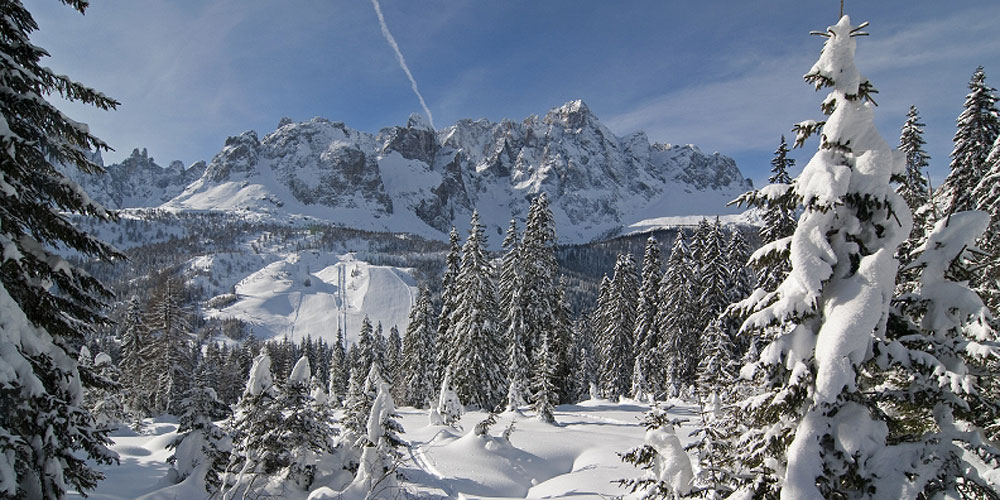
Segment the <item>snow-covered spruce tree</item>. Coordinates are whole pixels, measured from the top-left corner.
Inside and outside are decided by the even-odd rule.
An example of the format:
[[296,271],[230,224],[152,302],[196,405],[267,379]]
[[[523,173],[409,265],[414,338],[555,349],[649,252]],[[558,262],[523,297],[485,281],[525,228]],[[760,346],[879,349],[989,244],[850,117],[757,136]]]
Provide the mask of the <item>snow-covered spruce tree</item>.
[[642,477],[617,481],[620,485],[644,500],[673,500],[687,496],[691,492],[694,476],[690,460],[673,428],[681,421],[671,418],[668,409],[655,405],[644,417],[642,423],[646,430],[644,444],[620,455],[622,460],[646,472]]
[[[116,108],[117,101],[38,64],[48,53],[28,40],[38,25],[20,1],[5,2],[0,20],[0,114],[0,282],[0,365],[5,367],[0,378],[0,497],[61,499],[69,488],[86,493],[104,476],[93,466],[114,462],[117,456],[107,448],[107,430],[99,429],[83,405],[83,388],[99,381],[92,372],[78,369],[77,350],[87,335],[109,323],[101,310],[112,295],[96,278],[55,254],[56,249],[74,251],[88,259],[108,262],[122,257],[115,249],[80,230],[66,214],[77,214],[107,220],[115,218],[58,169],[59,164],[89,173],[101,173],[101,167],[92,161],[91,150],[110,150],[104,142],[89,133],[87,126],[69,119],[47,100],[52,95],[105,110]],[[80,0],[64,2],[82,14],[88,4]]]
[[330,404],[338,404],[345,398],[347,394],[349,373],[350,369],[347,361],[347,353],[345,348],[344,337],[342,328],[338,326],[335,343],[331,347],[331,355],[329,373],[327,388],[328,400]]
[[499,330],[499,315],[493,270],[493,266],[486,254],[487,242],[483,227],[480,223],[478,212],[474,212],[470,224],[470,233],[462,249],[462,262],[457,280],[457,294],[454,311],[451,317],[454,347],[449,365],[455,390],[465,403],[475,405],[483,409],[492,409],[503,401],[506,390],[504,375],[504,350]]
[[604,329],[599,335],[602,352],[599,376],[599,384],[602,397],[616,399],[631,394],[632,370],[634,363],[633,341],[638,293],[638,277],[635,264],[630,254],[618,256],[608,292],[607,301],[603,306],[601,323]]
[[692,386],[696,381],[697,355],[700,348],[700,332],[697,328],[697,298],[694,293],[694,278],[689,251],[683,231],[679,231],[674,241],[660,285],[660,311],[657,320],[657,327],[661,337],[659,357],[662,363],[659,376],[668,395],[676,395],[684,388]]
[[[497,287],[500,310],[505,312],[501,329],[505,332],[509,331],[508,317],[512,314],[523,317],[523,311],[514,312],[514,309],[521,309],[524,305],[520,295],[520,289],[523,285],[521,268],[520,237],[517,228],[516,220],[512,218],[501,245],[502,254],[497,274],[498,278]],[[518,298],[514,298],[515,292],[519,293]]]
[[993,93],[997,90],[986,85],[984,69],[980,66],[974,73],[968,85],[970,92],[966,97],[963,110],[957,120],[957,129],[953,139],[954,148],[951,154],[950,172],[935,197],[945,208],[944,215],[966,210],[974,209],[976,205],[973,193],[987,169],[986,161],[992,145],[1000,131],[1000,113],[996,107],[997,98]]
[[695,260],[693,265],[698,266],[699,283],[699,290],[698,307],[699,313],[697,326],[699,330],[703,330],[725,310],[730,303],[728,289],[730,274],[727,268],[729,261],[728,256],[724,255],[725,243],[720,220],[717,216],[704,236],[701,245],[700,260]]
[[232,448],[232,439],[227,432],[213,422],[229,416],[230,408],[217,397],[215,390],[209,387],[209,381],[203,371],[199,371],[194,383],[187,391],[179,404],[178,428],[177,435],[166,447],[174,452],[167,460],[171,465],[170,476],[173,482],[180,482],[192,475],[196,475],[198,481],[203,483],[208,494],[218,492],[222,485],[222,476],[229,462]]
[[879,485],[887,489],[884,496],[896,498],[1000,498],[1000,484],[980,476],[979,472],[1000,467],[1000,450],[997,446],[1000,400],[997,390],[1000,377],[1000,344],[990,324],[990,316],[980,297],[967,286],[970,268],[978,257],[974,242],[988,226],[989,216],[979,211],[955,213],[937,223],[913,264],[921,271],[915,292],[900,297],[896,304],[904,320],[891,323],[890,336],[874,346],[880,365],[888,367],[887,373],[876,379],[879,399],[888,419],[888,442],[895,443],[886,452],[885,462],[878,464]]
[[435,378],[436,383],[443,379],[444,373],[449,367],[453,357],[454,333],[452,327],[451,317],[456,306],[458,293],[457,281],[462,259],[459,233],[453,225],[449,235],[449,251],[446,257],[446,264],[441,283],[441,310],[438,317],[437,328],[437,338],[436,343],[437,347],[436,368],[438,372]]
[[450,370],[446,370],[442,380],[438,397],[435,406],[431,408],[430,421],[430,425],[445,425],[456,428],[461,428],[460,419],[464,412],[464,406],[452,386]]
[[386,360],[385,358],[386,381],[392,389],[394,398],[402,399],[402,388],[403,388],[401,372],[402,372],[402,340],[397,326],[393,325],[390,329],[386,341]]
[[900,271],[897,277],[899,291],[911,291],[915,278],[915,270],[909,267],[915,249],[921,245],[934,220],[934,207],[930,202],[931,192],[929,180],[924,171],[928,166],[929,155],[922,149],[926,143],[923,138],[923,130],[924,124],[920,122],[916,106],[911,106],[901,130],[899,150],[906,158],[906,169],[896,190],[905,201],[913,214],[914,224],[908,239],[900,246],[897,257],[900,261]]
[[572,349],[573,355],[574,386],[574,401],[597,397],[597,379],[598,365],[595,353],[596,349],[594,342],[594,331],[588,315],[582,315],[574,322],[572,335],[573,345]]
[[993,145],[987,160],[987,171],[973,193],[977,209],[986,212],[990,217],[990,224],[983,236],[980,243],[981,249],[994,258],[982,259],[981,275],[977,281],[977,291],[983,299],[994,317],[1000,317],[1000,134]]
[[345,438],[348,443],[356,448],[364,447],[364,437],[367,431],[367,422],[378,388],[383,381],[377,364],[372,364],[366,376],[362,379],[359,372],[352,368],[350,387],[345,405],[344,426]]
[[634,336],[635,362],[633,373],[631,396],[637,399],[658,393],[662,390],[661,381],[657,375],[659,362],[657,354],[660,341],[656,320],[659,313],[659,287],[662,276],[660,243],[651,235],[647,240],[642,265],[642,281],[639,294]]
[[187,311],[182,307],[180,293],[183,286],[179,281],[168,278],[155,290],[146,313],[145,324],[151,336],[144,357],[148,360],[149,366],[144,384],[151,397],[154,414],[179,412],[179,402],[190,385],[194,367],[191,348],[191,329]]
[[367,315],[363,318],[357,343],[359,356],[357,367],[361,374],[367,374],[371,368],[372,365],[376,363],[378,355],[378,350],[377,341],[372,324]]
[[125,408],[132,421],[139,420],[151,412],[148,395],[145,391],[142,382],[147,364],[143,356],[147,343],[147,338],[141,306],[137,297],[132,297],[128,302],[126,312],[120,325],[121,351],[121,359],[119,365]]
[[233,449],[226,471],[230,479],[224,487],[222,498],[235,498],[241,491],[245,497],[252,491],[259,476],[273,474],[279,470],[282,465],[281,456],[284,452],[280,443],[271,439],[271,431],[279,427],[283,417],[280,409],[276,403],[278,391],[273,382],[270,356],[265,352],[258,355],[253,361],[246,387],[237,405],[235,413],[229,427],[230,433],[233,437]]
[[556,423],[553,413],[555,406],[559,399],[558,389],[555,384],[556,366],[555,356],[550,347],[550,335],[543,335],[537,347],[532,374],[532,405],[538,419],[547,423]]
[[830,117],[824,122],[809,121],[796,125],[798,146],[811,134],[821,129],[819,149],[793,184],[794,195],[805,206],[790,244],[791,273],[773,292],[760,289],[740,305],[751,314],[743,326],[748,330],[778,327],[779,335],[764,348],[756,365],[756,382],[762,393],[743,403],[741,419],[749,427],[739,440],[737,462],[751,473],[739,476],[736,489],[759,498],[776,497],[801,499],[894,497],[900,478],[883,475],[898,461],[885,451],[891,449],[885,416],[878,405],[879,391],[862,385],[883,369],[875,357],[875,346],[885,338],[897,264],[894,255],[899,244],[908,236],[913,221],[903,200],[890,185],[890,178],[904,173],[903,155],[894,153],[873,127],[873,105],[868,98],[875,90],[854,65],[856,39],[865,25],[853,26],[846,15],[820,35],[827,37],[820,58],[803,78],[817,88],[832,88],[821,109]]
[[[727,302],[731,304],[740,302],[749,296],[753,291],[758,280],[750,263],[751,251],[740,227],[734,227],[730,234],[724,253],[726,261],[727,281],[726,290]],[[739,359],[746,355],[752,341],[745,336],[738,334],[739,327],[744,318],[736,316],[736,312],[727,307],[723,316],[722,326],[729,336],[733,347],[733,352],[735,359]]]
[[[113,363],[109,355],[103,352],[96,355],[93,362],[93,369],[97,377],[102,380],[102,387],[95,387],[88,390],[85,400],[89,400],[88,406],[97,424],[101,427],[108,427],[113,428],[127,420],[121,381],[121,372]],[[81,348],[82,355],[86,347]]]
[[[516,411],[528,402],[531,371],[524,338],[526,329],[522,307],[514,307],[507,311],[507,318],[505,322],[507,326],[506,336],[506,360],[507,384],[506,407],[508,411]],[[511,289],[513,303],[521,303],[521,292],[519,287]]]
[[524,235],[520,247],[520,267],[522,271],[522,298],[525,309],[524,323],[526,328],[524,333],[525,345],[529,358],[537,352],[537,343],[541,341],[541,336],[556,328],[555,312],[558,306],[558,297],[557,282],[558,268],[555,256],[556,235],[554,218],[549,206],[547,194],[542,192],[532,200],[529,208]]
[[270,431],[271,440],[279,445],[283,452],[279,465],[282,478],[293,482],[302,489],[307,490],[315,477],[315,466],[319,457],[332,450],[332,413],[327,405],[312,398],[310,385],[311,371],[307,356],[302,356],[295,364],[286,383],[279,390],[276,403],[281,412],[282,417],[278,426]]
[[347,490],[349,498],[352,492],[365,492],[363,498],[394,498],[401,493],[398,491],[397,470],[403,457],[399,449],[407,444],[398,436],[404,430],[396,419],[398,418],[388,385],[382,382],[378,388],[367,423],[364,446],[355,478]]
[[436,350],[435,341],[435,331],[431,322],[433,318],[433,312],[430,293],[426,288],[421,288],[414,308],[410,310],[409,323],[403,342],[402,355],[402,383],[404,390],[406,404],[419,408],[424,408],[429,406],[435,395],[435,388],[434,379]]

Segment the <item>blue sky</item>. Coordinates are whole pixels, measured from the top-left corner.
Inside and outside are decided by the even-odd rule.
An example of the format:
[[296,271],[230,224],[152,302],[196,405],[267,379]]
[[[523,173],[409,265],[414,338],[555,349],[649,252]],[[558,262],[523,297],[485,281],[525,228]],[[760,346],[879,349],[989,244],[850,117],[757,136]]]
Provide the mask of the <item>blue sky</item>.
[[[643,129],[656,142],[696,145],[734,157],[745,174],[759,184],[768,176],[769,162],[779,138],[797,121],[820,118],[821,95],[800,80],[819,54],[823,39],[807,33],[837,22],[838,0],[684,1],[508,1],[381,0],[381,10],[439,128],[463,118],[520,119],[580,97],[618,135]],[[24,0],[41,27],[32,40],[53,54],[46,64],[123,102],[119,110],[109,113],[73,105],[63,107],[69,116],[86,123],[118,151],[105,155],[106,161],[118,161],[137,147],[146,147],[157,162],[210,160],[228,137],[252,128],[262,135],[274,130],[281,116],[301,120],[322,116],[368,132],[399,124],[422,109],[381,30],[369,1],[241,0],[94,0],[85,17],[54,0]],[[894,145],[910,103],[921,110],[936,184],[946,175],[952,135],[973,70],[983,64],[989,84],[1000,87],[1000,2],[993,0],[847,0],[846,10],[854,22],[871,21],[870,36],[858,42],[857,65],[878,89],[876,118],[881,134]],[[815,142],[796,153],[801,164],[814,152]]]

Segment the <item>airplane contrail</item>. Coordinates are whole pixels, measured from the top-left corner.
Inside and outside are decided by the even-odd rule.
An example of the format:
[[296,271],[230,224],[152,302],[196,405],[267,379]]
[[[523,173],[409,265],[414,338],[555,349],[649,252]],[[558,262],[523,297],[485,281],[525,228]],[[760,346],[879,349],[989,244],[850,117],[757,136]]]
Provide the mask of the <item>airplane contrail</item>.
[[409,80],[412,88],[429,120],[431,127],[435,129],[433,118],[432,114],[418,88],[417,82],[410,71],[397,43],[388,28],[380,8],[379,0],[372,0],[372,4],[374,8],[380,24],[383,36],[395,52],[398,61]]

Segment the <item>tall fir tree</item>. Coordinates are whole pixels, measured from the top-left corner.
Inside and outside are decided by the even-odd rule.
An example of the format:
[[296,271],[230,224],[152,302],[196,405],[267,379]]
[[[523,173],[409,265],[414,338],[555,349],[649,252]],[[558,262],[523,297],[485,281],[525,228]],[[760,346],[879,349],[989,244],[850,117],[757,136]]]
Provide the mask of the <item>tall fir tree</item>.
[[638,295],[638,277],[635,264],[630,254],[618,256],[606,301],[602,312],[604,317],[602,321],[604,329],[600,334],[601,346],[603,350],[599,381],[602,396],[611,399],[617,399],[631,394],[632,378],[632,370],[635,361],[634,357],[633,334],[635,326],[636,310]]
[[751,313],[743,328],[756,329],[779,326],[781,332],[763,351],[754,367],[759,393],[740,406],[747,430],[740,438],[741,446],[735,461],[750,473],[737,476],[737,489],[752,496],[808,499],[894,497],[895,463],[881,454],[890,444],[877,390],[864,384],[881,369],[875,355],[877,342],[885,338],[897,265],[894,252],[910,232],[912,221],[904,200],[889,185],[890,178],[903,174],[903,164],[876,131],[873,123],[872,84],[861,76],[854,64],[856,40],[867,23],[855,27],[846,15],[820,35],[827,37],[820,57],[804,78],[818,89],[831,88],[820,109],[829,116],[825,122],[806,121],[796,126],[798,146],[810,135],[821,130],[819,148],[792,186],[804,207],[790,245],[791,272],[773,293],[762,289],[741,304]]
[[698,282],[700,295],[698,299],[699,316],[697,325],[699,330],[703,330],[723,313],[730,302],[729,289],[728,289],[730,274],[727,268],[729,261],[728,256],[724,254],[725,244],[720,218],[716,217],[709,229],[702,238],[700,255],[694,263],[698,270],[699,278]]
[[271,359],[266,352],[260,354],[254,359],[245,388],[229,426],[230,434],[234,436],[232,452],[226,471],[233,481],[223,488],[223,498],[232,498],[241,491],[246,497],[261,473],[267,475],[276,473],[282,466],[282,456],[285,451],[281,449],[281,443],[272,439],[272,430],[279,428],[283,418],[281,410],[276,403],[279,392],[273,381],[271,370]]
[[280,447],[281,453],[278,457],[278,471],[282,479],[292,482],[302,490],[308,490],[316,476],[316,465],[324,455],[332,450],[332,412],[324,401],[317,401],[311,394],[310,380],[312,375],[308,357],[303,355],[293,367],[286,382],[279,390],[275,403],[282,416],[276,427],[269,429],[268,440]]
[[930,181],[925,172],[929,165],[930,156],[922,149],[926,143],[923,137],[924,124],[920,121],[916,106],[911,106],[901,130],[899,150],[905,156],[906,168],[895,191],[905,200],[913,215],[914,225],[908,238],[900,247],[897,256],[900,262],[900,271],[897,276],[898,287],[900,292],[910,291],[915,284],[915,270],[909,267],[916,249],[922,245],[926,234],[935,220],[934,207],[930,202],[931,194]]
[[656,322],[661,336],[660,351],[661,367],[659,376],[670,395],[676,395],[680,390],[693,385],[696,381],[697,355],[700,348],[700,331],[697,326],[698,316],[694,276],[689,250],[684,232],[679,231],[673,243],[659,290],[660,302],[660,312]]
[[554,217],[549,206],[549,201],[546,193],[542,192],[531,201],[524,234],[520,248],[520,255],[522,275],[522,298],[525,309],[524,316],[525,331],[524,335],[526,350],[530,359],[537,351],[537,343],[546,332],[559,328],[555,313],[558,307],[558,268],[555,255],[556,237]]
[[987,160],[987,171],[973,193],[977,209],[987,213],[990,218],[989,228],[983,234],[980,244],[983,251],[993,258],[981,259],[981,275],[976,278],[977,291],[984,300],[994,317],[1000,317],[1000,134],[993,145]]
[[503,366],[503,346],[499,329],[499,314],[493,266],[486,254],[487,243],[484,228],[480,223],[478,212],[473,212],[469,235],[462,249],[462,262],[457,280],[457,294],[454,311],[451,317],[454,340],[452,358],[449,365],[455,389],[462,401],[490,410],[502,402],[506,387]]
[[402,390],[403,386],[402,382],[402,341],[397,326],[393,325],[390,329],[386,341],[386,381],[390,386],[394,398],[402,399]]
[[119,366],[121,371],[126,410],[134,421],[150,414],[149,396],[142,383],[146,376],[144,372],[147,365],[143,355],[147,346],[148,338],[143,318],[142,309],[137,297],[132,297],[129,301],[121,326],[120,334],[121,342],[121,359]]
[[946,215],[976,208],[976,203],[972,195],[987,169],[986,161],[992,145],[1000,131],[1000,114],[996,106],[997,98],[995,94],[996,90],[986,85],[984,68],[980,66],[974,72],[968,86],[970,90],[966,97],[963,110],[957,120],[957,129],[953,139],[954,148],[951,154],[950,171],[939,191]]
[[659,286],[663,275],[659,242],[651,235],[647,240],[642,265],[642,278],[638,298],[638,303],[633,343],[635,347],[635,365],[633,369],[632,388],[631,393],[634,398],[640,398],[646,395],[655,395],[661,391],[660,380],[656,375],[660,364],[657,354],[660,340],[656,319],[659,314]]
[[[88,216],[104,221],[115,219],[57,167],[64,166],[88,173],[102,173],[101,167],[93,161],[92,151],[110,150],[106,143],[90,133],[88,127],[67,117],[48,100],[52,95],[103,110],[115,109],[119,102],[39,64],[48,53],[29,39],[39,26],[21,1],[5,2],[0,20],[0,68],[0,110],[3,126],[0,135],[0,299],[0,363],[5,367],[0,398],[3,417],[0,426],[0,495],[10,498],[63,498],[69,488],[86,494],[103,476],[94,465],[112,463],[117,457],[108,447],[107,430],[98,428],[84,406],[82,386],[96,385],[99,379],[91,371],[78,369],[78,348],[89,334],[109,324],[102,310],[112,294],[100,281],[57,253],[71,252],[89,260],[109,262],[123,257],[119,252],[80,229],[68,214]],[[78,0],[63,2],[83,14],[88,2]]]
[[559,399],[558,389],[555,384],[556,366],[556,356],[550,349],[550,334],[542,336],[535,358],[532,376],[532,396],[533,408],[538,419],[547,423],[555,423],[554,413],[555,405]]
[[[506,357],[507,385],[506,406],[509,411],[516,411],[528,402],[530,394],[529,390],[531,373],[529,358],[526,351],[524,309],[520,307],[514,307],[508,311],[506,322],[507,327],[506,336]],[[520,288],[515,288],[510,291],[514,303],[521,303]]]
[[166,447],[173,452],[167,461],[172,465],[170,473],[172,481],[179,482],[192,475],[200,475],[199,480],[204,483],[206,492],[212,495],[222,487],[222,476],[229,461],[233,438],[214,422],[230,415],[230,408],[219,399],[214,389],[210,387],[211,380],[201,368],[195,378],[195,383],[188,389],[179,405],[179,410],[177,435]]
[[454,354],[454,334],[452,327],[451,318],[456,306],[458,293],[457,280],[460,269],[462,257],[460,244],[460,238],[457,229],[453,226],[449,235],[449,251],[446,257],[446,264],[442,278],[441,289],[441,309],[438,317],[437,328],[437,350],[436,367],[438,371],[435,378],[435,383],[439,382],[450,364]]
[[335,343],[331,347],[331,356],[327,387],[327,392],[330,402],[335,404],[346,398],[349,373],[350,369],[348,363],[344,340],[343,330],[338,326]]
[[374,329],[368,315],[363,318],[357,343],[357,350],[359,357],[357,361],[358,370],[363,374],[367,374],[373,364],[377,364],[378,356],[378,339],[376,338]]
[[433,312],[429,290],[421,287],[416,304],[408,316],[410,321],[404,338],[402,351],[403,377],[402,384],[405,390],[405,403],[418,408],[428,408],[436,394],[436,387],[434,381],[436,349],[435,342],[435,331],[432,323],[433,317]]
[[178,413],[180,400],[191,384],[195,365],[192,356],[192,339],[189,314],[181,305],[181,293],[183,286],[179,280],[168,278],[155,290],[146,313],[145,324],[151,336],[145,355],[150,365],[146,373],[147,377],[144,381],[155,413]]

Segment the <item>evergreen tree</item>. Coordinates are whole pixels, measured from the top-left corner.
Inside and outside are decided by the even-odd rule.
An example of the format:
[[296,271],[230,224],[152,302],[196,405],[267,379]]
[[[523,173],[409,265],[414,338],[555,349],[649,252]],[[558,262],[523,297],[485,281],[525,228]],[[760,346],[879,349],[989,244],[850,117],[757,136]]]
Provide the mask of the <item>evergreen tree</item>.
[[532,376],[532,393],[533,407],[539,420],[548,423],[554,423],[555,419],[553,413],[555,405],[559,398],[558,392],[554,380],[556,373],[555,355],[550,350],[549,335],[544,335],[538,347],[538,351],[535,356],[535,364]]
[[281,408],[277,405],[278,389],[274,384],[271,372],[271,360],[266,352],[255,357],[246,386],[238,404],[230,428],[230,434],[234,437],[233,450],[226,471],[233,479],[233,483],[227,487],[222,498],[233,497],[240,489],[246,497],[251,491],[260,474],[268,475],[276,473],[284,464],[282,458],[286,450],[282,450],[282,443],[272,439],[272,431],[280,427],[283,419]]
[[588,315],[583,315],[574,323],[572,336],[573,344],[573,372],[577,375],[573,377],[574,383],[574,400],[578,401],[590,398],[597,397],[597,384],[598,364],[596,356],[594,341],[594,331]]
[[455,335],[452,329],[451,318],[456,307],[459,293],[457,282],[462,260],[461,249],[459,245],[460,239],[457,229],[453,226],[449,235],[449,251],[446,258],[446,266],[443,274],[441,288],[441,310],[438,317],[437,332],[437,352],[436,367],[441,372],[439,376],[443,378],[443,373],[450,365],[454,356],[453,348]]
[[347,394],[349,372],[349,368],[342,329],[338,325],[336,340],[331,350],[331,356],[327,389],[327,393],[331,403],[337,403],[343,400]]
[[604,306],[602,323],[605,329],[601,334],[602,362],[599,378],[600,389],[603,397],[613,399],[630,394],[632,375],[632,369],[634,364],[633,335],[635,324],[638,287],[638,278],[634,262],[631,255],[619,255],[611,282],[606,304]]
[[660,336],[657,329],[656,319],[659,314],[659,288],[662,277],[660,246],[656,239],[652,235],[647,239],[642,266],[642,282],[639,294],[634,336],[635,356],[635,365],[633,369],[632,388],[631,394],[635,398],[640,398],[646,395],[660,392],[659,380],[656,376],[659,364],[657,357]]
[[[521,266],[521,256],[519,240],[520,236],[517,229],[516,220],[512,219],[502,243],[502,255],[498,275],[498,297],[500,309],[507,313],[502,326],[502,331],[507,332],[511,328],[508,319],[512,314],[523,318],[523,311],[513,311],[521,308],[525,305],[522,299],[520,290],[523,285]],[[518,298],[514,299],[517,292]]]
[[435,395],[434,375],[435,369],[434,363],[436,354],[434,330],[432,323],[433,315],[430,293],[426,288],[421,288],[418,297],[416,305],[410,312],[409,321],[406,334],[403,340],[402,356],[403,368],[403,385],[405,389],[405,403],[418,408],[428,407]]
[[723,231],[718,217],[703,237],[701,245],[700,260],[695,260],[694,264],[700,270],[699,274],[700,296],[698,302],[699,313],[697,325],[698,329],[702,331],[726,309],[730,302],[729,288],[730,274],[727,268],[729,261],[728,256],[723,254],[724,248]]
[[684,233],[679,231],[673,245],[660,286],[659,292],[661,305],[657,322],[661,340],[659,357],[662,361],[661,379],[671,395],[677,394],[681,389],[693,385],[696,381],[697,355],[700,349],[700,331],[697,327],[697,300],[695,295],[694,278],[689,251]]
[[367,374],[378,359],[378,340],[375,335],[371,322],[367,315],[363,318],[358,339],[357,344],[358,359],[351,366],[357,366],[360,373]]
[[917,108],[911,106],[901,131],[899,149],[905,156],[906,169],[896,190],[907,204],[914,216],[914,224],[908,239],[900,246],[897,257],[900,261],[900,271],[897,277],[901,291],[908,291],[912,289],[915,272],[909,268],[915,249],[922,245],[925,234],[933,220],[933,206],[930,202],[931,193],[929,179],[924,173],[928,165],[929,155],[922,149],[926,143],[923,138],[923,130],[924,124],[920,122]]
[[[742,232],[737,226],[732,229],[724,254],[726,262],[725,268],[727,272],[726,287],[726,304],[738,303],[748,297],[753,291],[758,280],[755,275],[750,264],[750,248],[743,236]],[[734,359],[740,359],[748,350],[752,341],[743,336],[738,334],[739,326],[744,318],[738,318],[736,311],[727,307],[720,325],[729,338],[732,348]]]
[[977,201],[971,196],[987,170],[986,161],[992,145],[1000,131],[1000,114],[996,107],[997,98],[993,93],[997,90],[985,84],[985,74],[981,65],[974,73],[969,84],[970,93],[966,97],[963,111],[957,119],[957,129],[953,139],[954,148],[951,154],[950,171],[940,190],[941,199],[945,205],[945,214],[950,214],[961,211],[974,209]]
[[[81,230],[68,214],[77,214],[105,221],[116,218],[88,197],[80,187],[57,168],[63,166],[92,174],[103,171],[92,159],[91,151],[110,150],[109,146],[89,132],[88,127],[65,116],[48,100],[51,95],[106,110],[116,108],[118,102],[39,64],[48,53],[28,38],[39,26],[20,1],[5,2],[0,20],[0,67],[0,113],[0,238],[0,365],[5,366],[0,398],[0,495],[9,498],[63,498],[68,488],[87,493],[103,477],[94,465],[113,463],[117,456],[108,449],[107,429],[99,429],[83,405],[83,388],[100,383],[94,372],[77,368],[78,348],[87,336],[109,324],[102,310],[112,294],[99,280],[57,254],[76,254],[84,261],[110,262],[123,257],[115,249]],[[83,14],[88,3],[78,0],[64,2]]]
[[524,316],[524,324],[526,329],[524,333],[525,347],[530,359],[537,351],[537,344],[545,333],[568,325],[558,325],[556,312],[559,307],[558,274],[558,265],[555,257],[556,235],[554,218],[550,208],[547,194],[543,192],[534,198],[530,205],[524,234],[520,250],[520,267],[522,271],[522,298],[525,309]]
[[1000,257],[1000,200],[1000,135],[998,135],[987,161],[988,170],[974,192],[973,197],[976,201],[976,208],[987,213],[990,217],[990,225],[983,235],[980,245],[982,250],[994,257],[981,260],[981,275],[976,277],[977,291],[983,299],[994,317],[1000,317]]
[[143,355],[147,345],[147,338],[144,324],[142,318],[142,311],[137,297],[133,297],[129,300],[126,312],[121,324],[121,359],[119,366],[121,372],[126,411],[135,419],[149,414],[151,410],[148,400],[148,395],[144,388],[142,381],[146,376],[144,372],[146,365]]
[[749,330],[778,326],[780,334],[762,352],[755,369],[755,382],[762,392],[741,405],[741,420],[747,425],[736,460],[749,474],[738,474],[736,488],[753,496],[807,499],[897,497],[900,475],[892,470],[899,461],[886,453],[888,429],[878,405],[878,391],[864,385],[865,379],[880,370],[875,358],[876,340],[885,338],[897,263],[894,257],[898,245],[909,235],[912,221],[904,201],[889,185],[890,177],[902,174],[902,162],[894,163],[892,151],[873,126],[872,84],[861,76],[853,62],[856,39],[865,25],[853,26],[846,15],[822,34],[827,38],[821,56],[804,78],[817,88],[832,88],[821,109],[830,116],[826,122],[807,121],[797,125],[797,146],[822,127],[819,149],[793,184],[794,196],[805,205],[790,246],[792,271],[774,292],[758,291],[742,304],[752,313],[743,326]]
[[398,490],[396,472],[402,459],[399,448],[407,444],[397,435],[404,430],[396,419],[398,418],[388,385],[384,383],[379,383],[367,422],[366,433],[363,449],[355,479],[349,487],[348,492],[355,491],[364,492],[364,498],[392,498],[400,494]]
[[881,382],[880,404],[888,416],[889,442],[897,442],[888,454],[898,463],[895,477],[881,473],[911,497],[996,498],[1000,493],[1000,487],[975,471],[996,468],[1000,461],[1000,450],[988,444],[997,440],[996,426],[1000,419],[1000,397],[997,392],[1000,375],[1000,345],[996,331],[990,326],[990,315],[979,296],[968,287],[967,281],[978,257],[974,242],[988,226],[989,218],[984,212],[958,212],[937,223],[914,262],[920,273],[915,291],[897,300],[898,312],[903,318],[893,322],[887,339],[875,345],[878,353],[887,353],[881,363],[889,366],[887,373],[873,382]]
[[191,347],[191,329],[187,313],[181,305],[180,291],[183,285],[172,279],[166,279],[154,293],[146,314],[145,323],[152,337],[147,347],[145,357],[150,364],[150,369],[146,372],[148,376],[144,383],[150,396],[154,413],[178,413],[181,399],[192,382],[191,378],[194,368]]
[[180,482],[193,474],[198,475],[200,480],[204,482],[207,493],[213,494],[223,486],[221,476],[229,462],[233,439],[213,422],[231,414],[228,406],[219,400],[214,389],[209,386],[210,379],[201,371],[196,378],[196,382],[188,389],[180,403],[177,435],[166,447],[173,452],[167,461],[171,464],[170,475],[174,482]]
[[470,224],[470,233],[462,249],[462,264],[456,281],[458,294],[451,319],[454,336],[454,351],[449,365],[455,389],[462,400],[484,409],[491,409],[502,402],[506,386],[503,370],[503,347],[499,331],[499,313],[492,265],[485,252],[487,244],[483,226],[479,222],[478,212],[474,212]]
[[[90,400],[87,405],[94,417],[96,424],[103,428],[109,427],[113,428],[125,421],[126,413],[123,397],[120,371],[113,363],[110,356],[103,352],[94,357],[93,366],[96,376],[102,380],[102,386],[89,389],[86,393],[85,400]],[[83,347],[81,351],[81,356],[87,348]]]
[[[520,307],[514,307],[508,311],[506,323],[507,327],[506,338],[506,361],[508,388],[507,386],[506,406],[509,411],[516,411],[528,402],[529,390],[529,379],[531,375],[528,356],[526,350],[524,335],[525,335],[524,310]],[[520,287],[511,290],[512,302],[521,303]]]
[[397,327],[394,325],[390,328],[388,337],[386,339],[386,359],[385,363],[386,375],[386,380],[393,392],[394,397],[402,392],[401,374],[402,368],[402,341]]
[[451,382],[451,377],[450,370],[447,369],[443,377],[437,401],[435,407],[431,409],[431,425],[445,425],[461,429],[460,419],[464,412],[464,407],[459,397],[453,389]]
[[277,444],[282,451],[279,464],[282,478],[293,482],[302,489],[308,490],[317,474],[315,468],[320,457],[332,449],[332,413],[327,405],[312,397],[310,385],[311,371],[307,356],[302,356],[293,367],[286,383],[280,389],[275,403],[280,410],[282,417],[278,425],[269,431],[270,441]]

